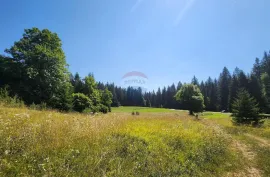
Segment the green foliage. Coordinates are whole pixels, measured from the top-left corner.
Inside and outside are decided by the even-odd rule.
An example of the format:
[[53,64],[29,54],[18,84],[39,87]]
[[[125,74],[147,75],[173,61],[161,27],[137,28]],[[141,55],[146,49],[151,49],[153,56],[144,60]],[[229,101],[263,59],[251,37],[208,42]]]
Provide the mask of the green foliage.
[[189,84],[184,84],[181,89],[177,92],[175,96],[176,100],[181,102],[185,108],[189,110],[191,115],[194,112],[202,112],[204,107],[204,98],[198,86],[197,85]]
[[44,111],[42,110],[47,110],[48,108],[46,103],[42,102],[41,104],[37,104],[37,105],[33,103],[29,106],[30,109],[35,110],[39,110]]
[[262,84],[262,93],[264,98],[265,106],[265,112],[270,113],[270,78],[269,74],[265,73],[264,72],[261,76]]
[[220,75],[218,85],[219,93],[218,98],[219,96],[220,108],[222,110],[226,110],[227,112],[229,105],[228,106],[229,101],[229,88],[231,80],[231,76],[229,70],[225,67],[224,66],[222,73]]
[[101,100],[101,96],[99,90],[97,88],[97,84],[93,76],[91,75],[87,76],[86,76],[84,80],[85,84],[84,90],[84,94],[88,96],[91,100],[95,106],[99,104],[100,104]]
[[77,111],[78,112],[82,112],[86,109],[93,108],[93,104],[89,97],[88,97],[82,93],[74,93],[76,94],[72,94],[73,98],[73,110]]
[[232,105],[232,115],[233,119],[232,119],[235,124],[249,124],[254,123],[256,126],[259,122],[259,109],[255,99],[252,97],[250,95],[245,89],[240,89],[237,94],[237,96]]
[[[4,70],[5,81],[10,87],[12,94],[17,94],[28,104],[34,103],[37,104],[44,102],[55,108],[65,110],[69,109],[68,103],[70,103],[66,97],[67,96],[71,97],[71,93],[67,90],[71,90],[70,85],[66,83],[69,82],[69,75],[65,59],[65,55],[62,49],[62,44],[57,34],[46,29],[40,30],[36,27],[31,29],[26,29],[22,37],[19,41],[15,42],[13,46],[5,51],[10,57],[1,57],[5,64],[11,70]],[[15,72],[8,76],[9,72],[14,72]]]
[[74,77],[74,79],[72,75],[71,82],[74,88],[74,93],[83,93],[84,89],[84,84],[80,77],[78,73],[76,73]]
[[23,101],[16,95],[12,97],[9,94],[8,88],[6,87],[2,88],[0,88],[0,105],[2,105],[10,107],[24,107],[25,105]]
[[100,105],[99,108],[99,112],[101,112],[105,114],[109,112],[109,107],[105,105]]
[[[105,106],[106,106],[108,111],[111,111],[111,107],[113,95],[112,94],[108,89],[109,88],[105,88],[105,90],[101,91],[101,103]],[[103,112],[102,110],[101,112]]]
[[195,77],[197,76],[194,76],[191,81],[191,84],[199,86],[199,82],[197,78]]

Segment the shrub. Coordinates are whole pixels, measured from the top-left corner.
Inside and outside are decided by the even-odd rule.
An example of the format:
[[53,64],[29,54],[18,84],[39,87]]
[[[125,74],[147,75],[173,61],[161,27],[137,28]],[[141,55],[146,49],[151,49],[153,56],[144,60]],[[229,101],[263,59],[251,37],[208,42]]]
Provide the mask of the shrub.
[[132,115],[135,115],[135,113],[136,112],[132,111]]
[[100,105],[95,105],[97,106],[92,106],[91,109],[93,113],[96,113],[100,111]]
[[93,106],[92,107],[92,102],[89,97],[88,97],[85,95],[81,93],[74,93],[76,94],[72,94],[73,98],[73,110],[77,111],[78,112],[82,112],[86,109],[88,108],[92,108]]
[[40,105],[40,110],[46,110],[47,108],[47,104],[44,102],[43,101]]
[[0,88],[0,102],[6,106],[15,107],[24,107],[25,105],[23,101],[16,95],[14,97],[10,97],[9,94],[8,89],[7,91],[7,87],[3,88]]
[[259,112],[258,104],[257,104],[255,99],[252,97],[250,95],[245,89],[240,89],[237,93],[237,97],[234,101],[232,105],[232,113],[233,120],[232,118],[233,123],[238,124],[251,124],[258,125],[256,124],[260,123]]
[[91,108],[88,108],[84,109],[82,113],[84,113],[88,114],[92,112],[92,109]]
[[136,115],[140,115],[141,114],[137,111],[136,110]]
[[37,110],[38,109],[38,105],[37,105],[34,103],[33,103],[28,107],[33,110]]
[[99,108],[99,112],[101,112],[105,114],[109,112],[109,108],[108,107],[104,105],[100,105]]

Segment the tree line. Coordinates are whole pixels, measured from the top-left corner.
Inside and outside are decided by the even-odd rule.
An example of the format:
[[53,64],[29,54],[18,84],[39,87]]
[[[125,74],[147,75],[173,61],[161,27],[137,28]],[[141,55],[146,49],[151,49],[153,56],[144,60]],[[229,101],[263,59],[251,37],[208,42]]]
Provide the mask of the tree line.
[[[92,73],[82,78],[78,73],[72,74],[68,70],[68,65],[66,61],[61,41],[57,34],[45,29],[32,28],[24,31],[23,36],[20,40],[15,42],[10,48],[5,50],[6,55],[0,55],[0,88],[7,88],[10,96],[16,96],[22,99],[28,105],[33,104],[46,104],[52,108],[62,110],[74,110],[80,112],[86,111],[95,112],[105,112],[110,111],[111,107],[124,106],[135,106],[158,107],[177,109],[187,109],[186,105],[178,101],[175,96],[185,83],[171,84],[170,86],[159,88],[155,91],[143,92],[141,88],[137,89],[132,87],[122,88],[112,83],[106,83],[96,82]],[[203,97],[204,105],[204,109],[210,111],[232,111],[232,105],[239,89],[245,89],[258,103],[260,112],[270,113],[270,53],[265,52],[261,60],[256,58],[254,65],[250,73],[246,73],[237,67],[231,74],[225,66],[217,79],[209,77],[206,81],[199,82],[195,76],[191,79],[191,84],[198,86]]]
[[[210,111],[232,111],[232,104],[237,95],[237,91],[244,88],[253,97],[254,97],[259,106],[260,112],[270,113],[270,53],[265,52],[261,60],[257,57],[250,73],[246,73],[237,67],[234,70],[232,74],[230,72],[227,67],[224,67],[218,79],[209,77],[206,81],[199,82],[195,76],[192,78],[190,83],[199,87],[204,99],[205,110]],[[133,89],[132,87],[124,88],[119,87],[113,84],[108,84],[98,83],[98,87],[104,88],[106,85],[113,95],[113,105],[117,106],[121,105],[126,106],[136,106],[159,107],[178,109],[186,109],[185,105],[177,101],[175,97],[176,93],[180,90],[185,83],[178,82],[178,85],[173,84],[169,86],[156,89],[158,90],[144,93],[139,89]]]

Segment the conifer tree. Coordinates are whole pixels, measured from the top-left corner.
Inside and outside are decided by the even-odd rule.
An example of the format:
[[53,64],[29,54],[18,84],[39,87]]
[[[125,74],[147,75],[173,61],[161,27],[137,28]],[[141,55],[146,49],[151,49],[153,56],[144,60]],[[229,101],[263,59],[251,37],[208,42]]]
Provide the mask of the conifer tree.
[[242,88],[237,92],[237,96],[232,105],[232,114],[233,120],[232,118],[233,123],[238,124],[249,124],[254,123],[256,126],[259,122],[259,110],[258,105],[255,99],[252,97],[250,95],[246,90]]

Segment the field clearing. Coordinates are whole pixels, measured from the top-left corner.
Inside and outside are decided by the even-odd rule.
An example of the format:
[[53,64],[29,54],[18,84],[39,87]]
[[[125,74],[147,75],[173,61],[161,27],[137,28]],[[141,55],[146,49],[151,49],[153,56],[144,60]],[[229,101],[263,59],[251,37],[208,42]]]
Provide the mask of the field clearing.
[[154,112],[158,113],[167,112],[172,112],[181,111],[183,110],[178,110],[163,108],[155,108],[143,107],[127,106],[121,106],[119,107],[112,107],[112,112],[118,113],[122,112],[131,113],[132,111],[136,112],[136,111],[144,113],[148,112],[153,113],[151,112],[155,113]]
[[[235,176],[260,175],[269,176],[269,158],[262,155],[270,152],[268,147],[254,144],[255,140],[251,141],[253,137],[235,134],[226,127],[230,123],[230,118],[213,118],[197,120],[189,116],[187,112],[160,109],[158,115],[156,109],[141,109],[139,116],[132,116],[129,108],[122,109],[123,112],[113,112],[109,114],[89,115],[70,113],[65,114],[52,111],[40,111],[18,108],[10,108],[0,107],[0,176],[120,176]],[[244,160],[246,152],[234,146],[235,142],[245,144],[248,148],[255,147],[256,158],[250,160]],[[270,128],[267,126],[262,129],[257,129],[267,132]],[[257,137],[253,132],[248,129],[248,133]],[[258,136],[267,140],[265,136]]]

